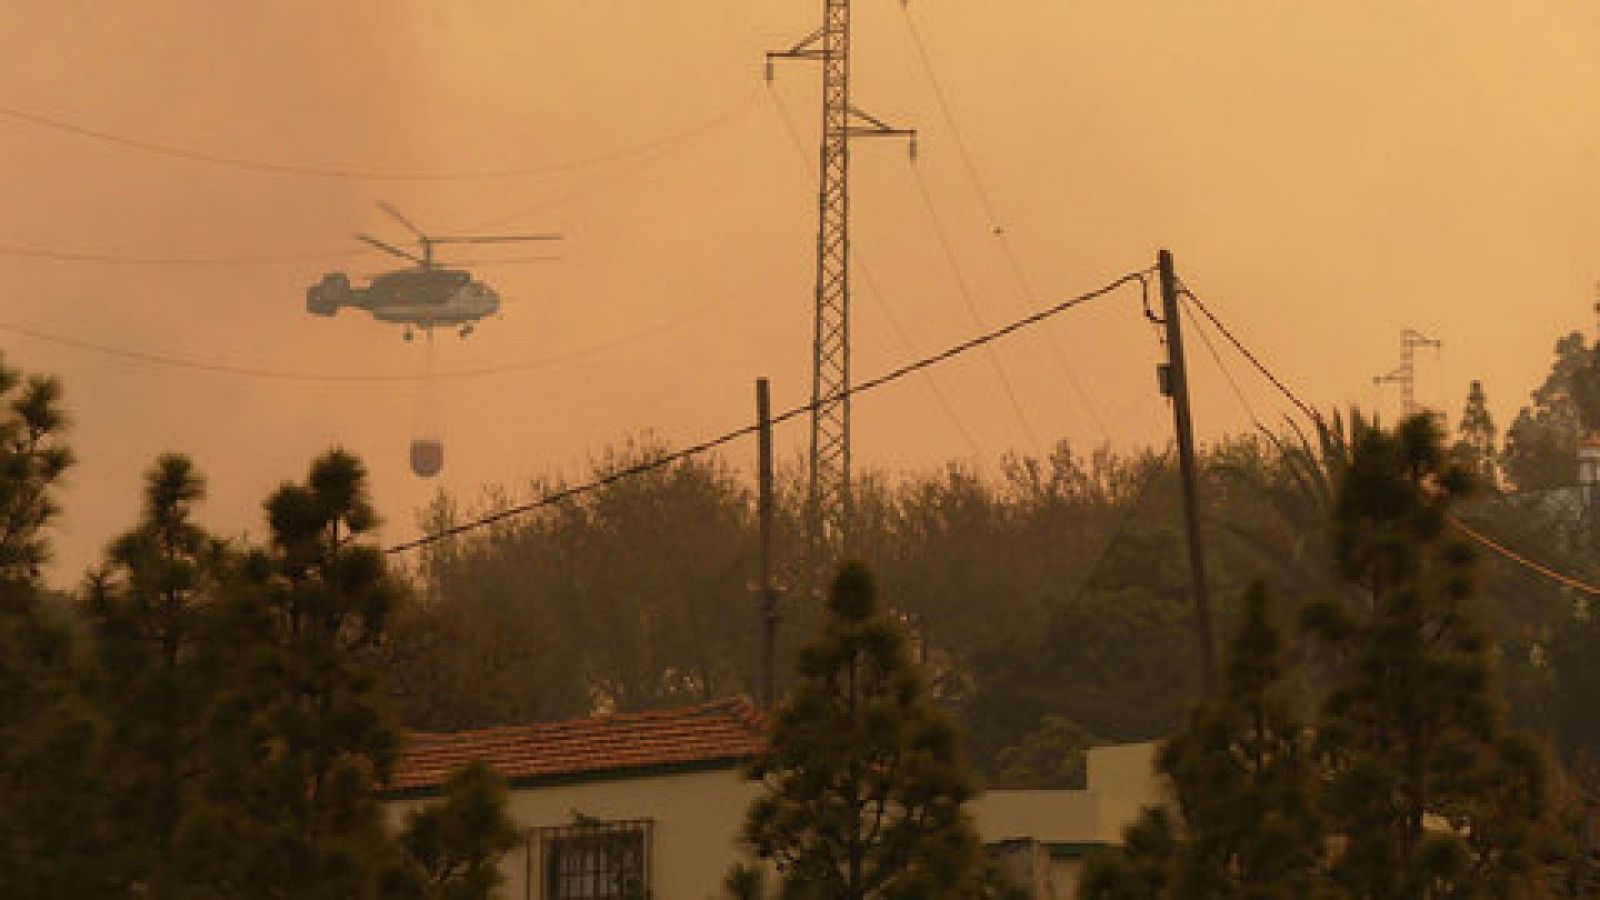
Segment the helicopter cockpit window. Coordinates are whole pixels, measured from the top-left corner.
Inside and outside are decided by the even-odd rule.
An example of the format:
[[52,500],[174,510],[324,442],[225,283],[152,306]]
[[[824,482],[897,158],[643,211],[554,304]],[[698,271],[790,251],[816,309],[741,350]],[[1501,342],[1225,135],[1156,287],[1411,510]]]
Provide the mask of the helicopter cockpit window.
[[372,290],[377,294],[390,296],[392,302],[425,305],[441,305],[446,303],[460,290],[469,285],[471,278],[467,272],[456,270],[441,270],[395,272],[379,276],[372,282]]

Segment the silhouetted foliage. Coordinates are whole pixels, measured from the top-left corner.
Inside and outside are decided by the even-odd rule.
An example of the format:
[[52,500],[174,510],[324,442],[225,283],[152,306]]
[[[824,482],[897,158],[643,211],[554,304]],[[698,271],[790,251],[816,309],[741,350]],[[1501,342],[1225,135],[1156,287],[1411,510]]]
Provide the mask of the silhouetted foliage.
[[186,457],[163,455],[148,472],[138,524],[113,542],[77,604],[40,584],[59,483],[71,462],[56,381],[22,376],[0,365],[0,714],[0,896],[23,898],[130,896],[173,897],[377,897],[407,886],[419,897],[486,898],[497,877],[496,862],[514,837],[504,813],[504,787],[485,769],[458,773],[442,802],[417,812],[399,841],[384,821],[378,798],[401,741],[370,654],[384,636],[400,591],[379,550],[366,539],[376,522],[360,461],[338,450],[315,461],[305,482],[282,486],[266,503],[271,540],[260,548],[230,546],[212,537],[192,519],[205,484]]
[[1082,789],[1086,787],[1086,765],[1088,748],[1099,742],[1093,735],[1071,721],[1060,716],[1046,715],[1036,730],[1025,736],[1021,744],[1001,750],[998,773],[988,782],[991,788]]
[[195,893],[197,872],[185,865],[187,832],[204,800],[202,787],[207,768],[207,716],[225,673],[215,622],[216,582],[224,555],[223,545],[192,522],[193,507],[204,497],[204,483],[187,458],[171,455],[161,457],[147,475],[140,524],[110,545],[103,568],[91,577],[84,612],[94,631],[89,673],[91,703],[107,728],[102,773],[110,870],[118,882],[141,885],[155,896],[178,896]]
[[[697,702],[754,688],[749,636],[756,621],[749,580],[756,562],[752,496],[725,466],[713,460],[689,460],[629,478],[496,527],[487,533],[437,545],[425,555],[423,604],[398,635],[413,652],[395,662],[394,674],[408,722],[433,730],[584,715],[596,707],[635,710]],[[598,478],[658,457],[666,450],[648,442],[607,453],[593,466]],[[460,513],[443,497],[428,516],[428,528],[447,524]],[[531,485],[535,495],[558,491],[563,482],[548,479]]]
[[100,731],[82,700],[73,661],[70,630],[48,615],[39,571],[50,555],[46,529],[58,512],[56,492],[73,459],[65,438],[67,418],[60,404],[61,388],[54,379],[24,376],[0,363],[0,896],[27,898],[92,896],[106,889],[104,874],[97,863],[105,850],[100,824],[102,813],[93,764]]
[[1109,900],[1140,900],[1144,898],[1292,898],[1326,895],[1322,866],[1327,845],[1318,804],[1319,787],[1307,729],[1295,711],[1285,678],[1284,638],[1272,619],[1266,590],[1257,585],[1248,592],[1244,615],[1228,655],[1222,696],[1196,706],[1185,727],[1161,747],[1157,767],[1172,785],[1173,809],[1149,809],[1128,832],[1123,850],[1090,860],[1079,896]]
[[1457,427],[1458,437],[1451,453],[1456,462],[1474,476],[1482,487],[1492,490],[1499,485],[1498,448],[1498,433],[1488,406],[1487,396],[1482,381],[1473,380]]
[[1471,607],[1476,590],[1473,549],[1447,529],[1453,505],[1473,487],[1471,475],[1448,460],[1436,421],[1417,415],[1390,431],[1356,421],[1350,468],[1341,482],[1335,521],[1336,561],[1353,590],[1309,609],[1307,623],[1314,637],[1340,661],[1319,722],[1318,749],[1328,775],[1326,808],[1330,826],[1346,843],[1332,869],[1335,882],[1360,896],[1417,896],[1472,887],[1504,897],[1513,890],[1535,891],[1537,833],[1548,815],[1548,777],[1541,753],[1530,739],[1506,728],[1494,676],[1490,641]]
[[506,791],[505,782],[483,763],[470,764],[453,775],[447,785],[444,801],[412,812],[400,837],[402,860],[386,879],[386,897],[422,900],[488,900],[501,880],[499,859],[517,843],[517,830],[505,813]]
[[375,677],[361,655],[381,637],[397,593],[378,549],[360,539],[376,525],[363,468],[357,459],[337,449],[315,460],[304,483],[282,485],[265,503],[271,543],[247,553],[230,583],[225,634],[233,644],[235,675],[213,713],[218,744],[207,788],[216,801],[205,829],[220,855],[217,877],[224,890],[247,890],[260,896],[360,895],[377,882],[387,848],[375,787],[387,778],[398,753],[400,733],[390,720]]
[[767,750],[752,763],[748,775],[765,787],[747,814],[744,837],[761,858],[774,861],[781,872],[783,896],[862,900],[888,898],[975,896],[982,888],[984,869],[978,839],[963,806],[975,790],[952,723],[930,703],[900,625],[880,608],[875,581],[865,566],[846,564],[831,586],[828,621],[821,634],[802,651],[800,680],[791,698],[774,714]]
[[[972,736],[972,759],[990,777],[1001,772],[1001,752],[1020,746],[1053,715],[1108,740],[1146,739],[1177,724],[1193,691],[1193,640],[1180,533],[1167,519],[1177,500],[1167,461],[1148,453],[1127,458],[1103,451],[1084,459],[1063,444],[1046,458],[1017,457],[992,479],[959,467],[895,482],[868,472],[858,479],[856,552],[878,570],[912,636],[935,697]],[[637,709],[753,690],[758,612],[751,586],[757,565],[753,493],[720,461],[690,459],[438,545],[426,553],[418,572],[420,605],[402,614],[388,664],[408,724],[427,729],[470,727],[583,714],[596,709]],[[792,472],[781,480],[777,545],[780,579],[797,586],[801,491]],[[820,620],[822,610],[800,590],[790,590],[781,604],[780,651]],[[598,477],[659,456],[665,449],[646,442],[605,453],[593,472]],[[425,522],[430,530],[465,517],[450,498],[440,498]],[[533,495],[560,489],[565,482],[545,478],[533,486]],[[794,672],[780,669],[780,688],[793,682]]]
[[1531,393],[1532,405],[1522,408],[1506,433],[1502,461],[1504,472],[1513,486],[1522,491],[1546,489],[1571,485],[1575,482],[1577,445],[1585,430],[1594,430],[1600,423],[1600,391],[1596,390],[1595,355],[1581,334],[1574,332],[1560,339],[1555,346],[1555,359],[1543,384]]

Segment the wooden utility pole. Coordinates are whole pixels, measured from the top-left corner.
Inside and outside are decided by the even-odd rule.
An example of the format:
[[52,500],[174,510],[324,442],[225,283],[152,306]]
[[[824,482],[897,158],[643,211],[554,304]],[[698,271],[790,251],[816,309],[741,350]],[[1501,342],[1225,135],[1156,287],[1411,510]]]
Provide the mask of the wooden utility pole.
[[758,426],[758,469],[759,491],[758,497],[760,556],[760,594],[763,621],[762,670],[762,709],[771,710],[775,702],[775,662],[777,614],[777,593],[773,583],[772,564],[773,474],[772,430],[769,382],[767,378],[760,378],[756,381]]
[[1181,330],[1181,311],[1179,305],[1177,281],[1171,252],[1162,248],[1158,260],[1168,361],[1162,370],[1162,389],[1172,399],[1190,562],[1196,629],[1200,647],[1202,686],[1207,697],[1218,694],[1217,666],[1199,511],[1197,469],[1189,391]]

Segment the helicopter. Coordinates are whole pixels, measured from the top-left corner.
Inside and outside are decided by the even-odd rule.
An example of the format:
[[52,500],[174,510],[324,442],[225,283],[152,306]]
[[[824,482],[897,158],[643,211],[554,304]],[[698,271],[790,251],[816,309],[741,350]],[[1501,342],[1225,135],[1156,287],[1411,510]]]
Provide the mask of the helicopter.
[[463,269],[436,262],[433,248],[440,245],[491,244],[560,240],[560,234],[437,237],[425,233],[387,202],[379,207],[413,233],[422,252],[418,254],[362,233],[356,238],[384,252],[416,264],[416,267],[383,273],[372,277],[366,287],[356,287],[344,272],[329,273],[307,290],[307,311],[318,316],[334,316],[341,308],[348,307],[367,311],[380,321],[404,324],[404,340],[414,340],[414,328],[430,334],[435,327],[455,327],[463,339],[472,333],[475,322],[499,312],[501,299],[495,290]]

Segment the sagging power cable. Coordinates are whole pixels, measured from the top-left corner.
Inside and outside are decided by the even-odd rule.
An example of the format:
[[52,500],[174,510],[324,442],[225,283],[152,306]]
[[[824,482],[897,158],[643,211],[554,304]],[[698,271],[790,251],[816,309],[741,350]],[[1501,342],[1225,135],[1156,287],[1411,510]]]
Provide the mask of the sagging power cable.
[[[1496,555],[1552,582],[1591,596],[1600,596],[1600,588],[1523,555],[1471,527],[1454,514],[1445,514],[1446,521],[1467,538]],[[1273,386],[1319,426],[1326,422],[1321,415],[1306,403],[1262,362],[1240,339],[1236,337],[1188,286],[1183,285],[1183,293],[1216,327],[1245,359],[1249,361]]]
[[[1035,302],[1035,294],[1006,228],[1001,222],[991,193],[977,166],[971,147],[957,121],[952,104],[934,65],[932,55],[907,2],[902,1],[902,11],[917,55],[934,94],[941,116],[954,138],[959,157],[987,218],[990,232],[995,240],[1019,290],[1022,304],[1026,306]],[[1084,387],[1066,353],[1053,332],[1046,330],[1044,336],[1056,363],[1107,442],[1111,440],[1110,431],[1092,396]]]
[[1217,330],[1259,373],[1313,422],[1320,425],[1324,423],[1323,416],[1303,400],[1268,368],[1210,309],[1189,287],[1180,281],[1182,292],[1205,316]]
[[[913,166],[912,171],[922,204],[932,224],[938,245],[974,325],[981,328],[986,326],[970,285],[960,263],[947,230],[934,202],[931,192],[920,170]],[[1043,446],[1010,377],[1000,357],[990,349],[987,355],[1024,435],[1036,449]]]
[[[600,489],[624,479],[664,468],[756,433],[760,423],[752,423],[682,449],[608,474],[585,483],[551,492],[533,501],[509,507],[385,549],[385,553],[392,555],[423,547],[547,507]],[[810,413],[815,406],[835,402],[843,397],[865,393],[897,381],[1032,326],[1089,301],[1109,294],[1146,276],[1148,269],[1126,274],[1098,288],[1060,302],[932,354],[904,364],[876,377],[857,383],[839,395],[800,405],[772,417],[771,424],[776,426]]]
[[[1223,358],[1202,322],[1193,312],[1193,303],[1184,303],[1182,309],[1224,378],[1247,417],[1258,431],[1265,431],[1266,427],[1257,414],[1252,404]],[[1183,297],[1187,299],[1188,295],[1184,293]]]
[[357,181],[394,182],[481,181],[511,179],[584,168],[627,159],[692,138],[745,116],[751,103],[679,130],[628,147],[583,157],[543,163],[471,170],[393,171],[357,166],[298,164],[224,155],[159,141],[122,135],[39,113],[0,105],[0,118],[35,127],[73,135],[148,154],[271,175]]

